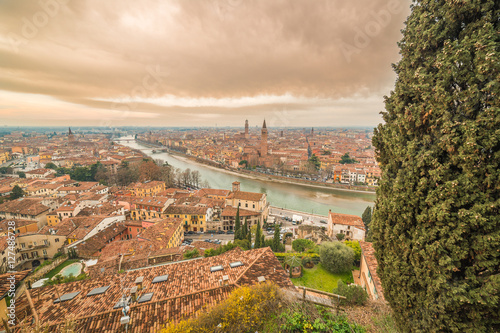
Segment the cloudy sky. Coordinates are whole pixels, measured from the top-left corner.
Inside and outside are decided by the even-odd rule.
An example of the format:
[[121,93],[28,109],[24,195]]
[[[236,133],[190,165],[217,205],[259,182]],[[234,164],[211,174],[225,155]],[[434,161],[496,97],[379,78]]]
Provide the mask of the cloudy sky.
[[34,1],[0,0],[0,125],[17,126],[21,125],[108,126],[135,125],[168,126],[242,126],[245,119],[249,119],[251,126],[261,123],[263,118],[272,126],[374,126],[381,121],[379,113],[383,108],[383,97],[393,88],[395,77],[390,64],[399,60],[397,42],[401,37],[400,31],[409,12],[410,0],[369,0],[347,1],[266,0],[256,1],[234,0],[177,1],[153,0],[46,0]]

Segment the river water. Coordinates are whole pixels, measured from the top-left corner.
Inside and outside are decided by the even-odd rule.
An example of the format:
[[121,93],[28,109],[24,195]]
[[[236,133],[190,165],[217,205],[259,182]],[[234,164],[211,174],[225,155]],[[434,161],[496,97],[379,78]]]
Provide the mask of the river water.
[[231,183],[238,180],[241,184],[241,190],[244,191],[266,193],[269,203],[274,206],[316,214],[327,215],[330,208],[333,212],[358,215],[359,217],[368,206],[373,206],[375,198],[375,194],[332,189],[327,189],[307,187],[299,185],[262,181],[239,176],[227,173],[181,157],[162,152],[153,154],[152,149],[145,146],[134,141],[122,141],[118,139],[116,142],[132,148],[140,150],[152,158],[164,160],[173,166],[184,170],[188,168],[199,171],[203,180],[207,180],[211,188],[222,189],[231,189]]

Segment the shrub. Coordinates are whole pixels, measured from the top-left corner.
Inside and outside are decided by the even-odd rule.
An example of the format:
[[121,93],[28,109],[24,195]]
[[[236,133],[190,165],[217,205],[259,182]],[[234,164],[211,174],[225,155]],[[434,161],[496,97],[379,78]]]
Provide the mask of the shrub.
[[172,322],[167,324],[165,328],[160,331],[160,333],[191,333],[236,332],[251,332],[260,331],[267,316],[277,308],[281,298],[279,288],[271,283],[263,283],[250,287],[244,286],[234,290],[227,300],[211,308],[201,310],[193,318],[186,320],[182,320],[176,324]]
[[292,247],[294,251],[299,252],[303,252],[307,250],[305,249],[310,249],[314,248],[315,244],[313,241],[306,239],[297,239],[292,242]]
[[358,241],[345,241],[344,244],[349,247],[353,249],[355,255],[354,257],[354,261],[357,263],[359,263],[361,259],[361,249],[360,245]]
[[345,234],[339,233],[337,235],[336,233],[336,238],[340,241],[344,239],[345,238]]
[[339,242],[323,242],[320,247],[320,256],[322,264],[327,270],[333,273],[340,273],[349,271],[352,267],[354,260],[354,251],[350,248],[343,244]]
[[184,259],[188,259],[195,258],[200,256],[199,252],[197,248],[192,249],[194,250],[189,250],[184,253],[183,255]]
[[333,293],[346,297],[345,303],[356,305],[361,305],[365,304],[368,298],[368,294],[361,286],[353,284],[347,286],[343,281],[339,280],[338,284],[336,289],[334,289]]

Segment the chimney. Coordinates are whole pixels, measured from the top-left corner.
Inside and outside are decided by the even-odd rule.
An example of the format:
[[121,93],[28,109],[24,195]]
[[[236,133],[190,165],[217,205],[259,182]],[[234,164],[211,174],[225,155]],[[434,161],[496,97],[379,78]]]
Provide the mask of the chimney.
[[134,302],[136,302],[137,298],[137,293],[138,287],[137,285],[133,287],[130,290],[131,295],[133,303]]
[[240,191],[240,182],[236,181],[232,183],[232,191],[235,192]]
[[142,290],[144,277],[143,276],[139,276],[141,277],[136,278],[135,283],[138,291]]

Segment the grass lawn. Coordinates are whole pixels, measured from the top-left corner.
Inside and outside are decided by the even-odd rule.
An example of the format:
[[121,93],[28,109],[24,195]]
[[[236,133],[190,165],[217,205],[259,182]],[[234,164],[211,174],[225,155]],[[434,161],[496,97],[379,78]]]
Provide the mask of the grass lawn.
[[44,278],[48,278],[50,279],[59,273],[64,267],[68,266],[73,263],[78,262],[79,262],[79,259],[70,259],[65,261],[56,267],[45,275]]
[[352,273],[350,272],[339,274],[335,274],[331,273],[324,269],[321,264],[315,265],[312,269],[303,268],[303,276],[300,278],[291,278],[292,282],[297,286],[303,286],[332,293],[333,289],[337,287],[338,280],[342,280],[346,281],[351,279]]

